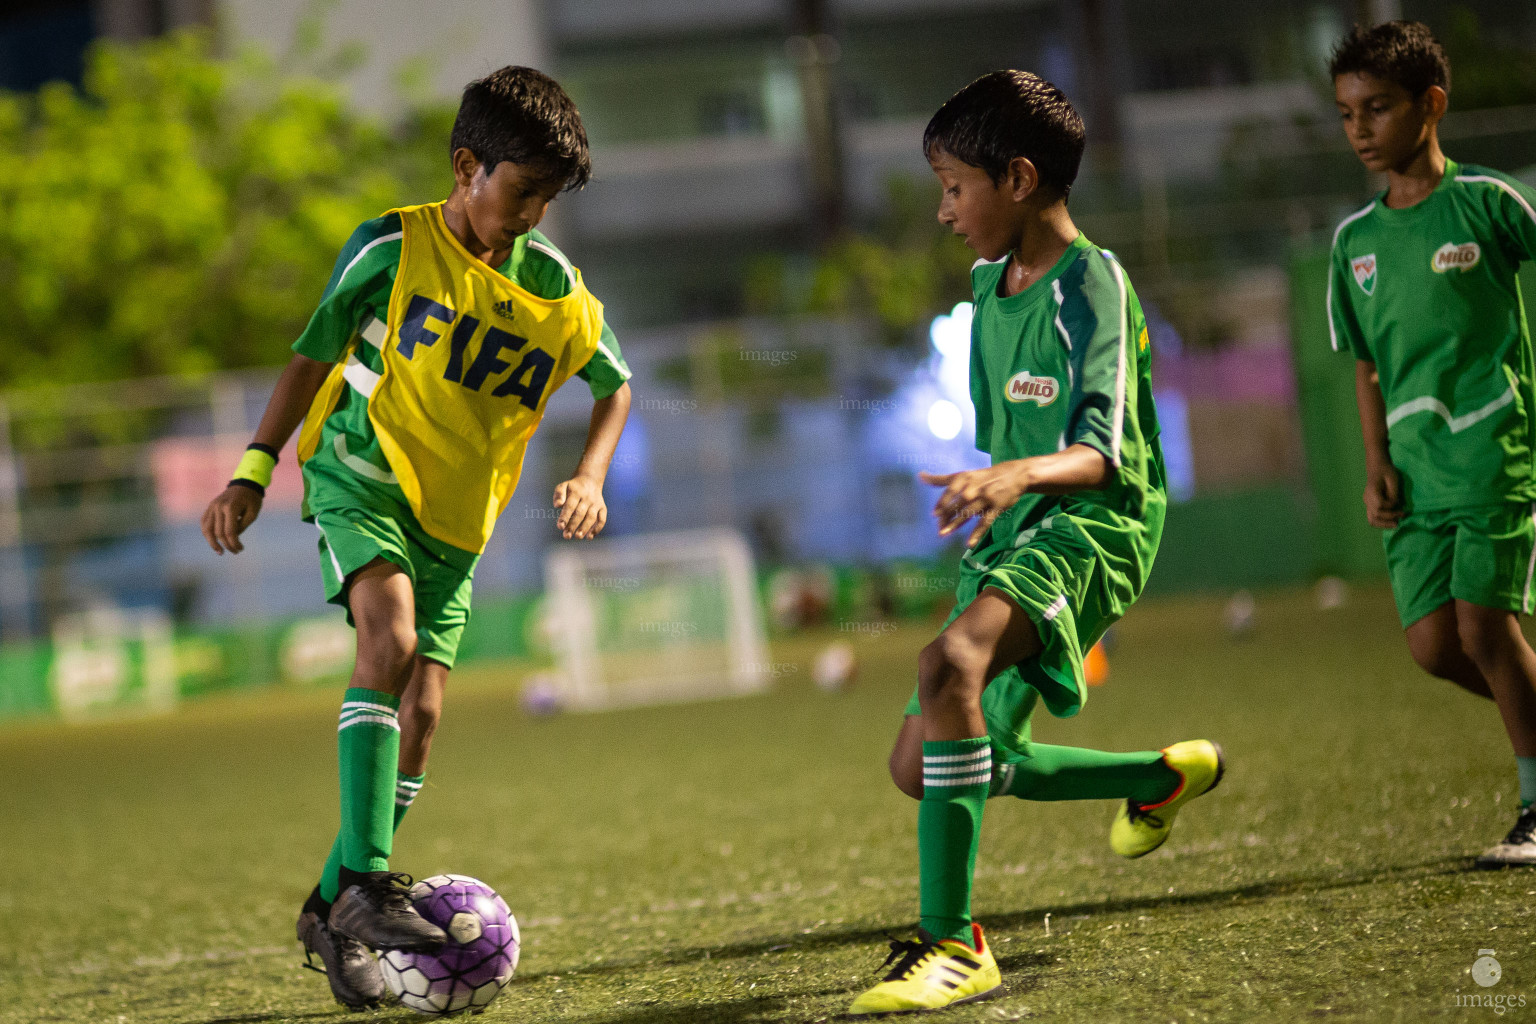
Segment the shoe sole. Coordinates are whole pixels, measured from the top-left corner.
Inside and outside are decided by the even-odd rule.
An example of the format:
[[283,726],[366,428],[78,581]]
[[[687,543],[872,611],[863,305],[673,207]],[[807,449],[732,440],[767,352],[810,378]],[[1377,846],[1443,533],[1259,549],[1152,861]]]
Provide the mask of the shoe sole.
[[[1213,791],[1223,779],[1225,772],[1225,760],[1223,748],[1214,741],[1208,741],[1214,749],[1217,761],[1216,772],[1211,784],[1199,793],[1195,798],[1205,795]],[[1130,856],[1125,859],[1138,859],[1147,855],[1160,848],[1171,836],[1171,828],[1155,845],[1140,853]]]
[[1477,870],[1505,870],[1521,868],[1536,868],[1536,860],[1503,860],[1487,858],[1479,856],[1472,865]]
[[902,1010],[877,1011],[858,1014],[845,1014],[849,1019],[857,1019],[867,1017],[882,1017],[942,1012],[957,1006],[981,1002],[998,998],[1005,994],[1005,987],[1000,984],[991,989],[957,1000],[940,1007],[920,1007]]
[[397,951],[401,952],[434,954],[439,952],[447,945],[447,941],[438,941],[427,943],[395,944],[385,943],[370,943],[364,938],[342,929],[333,926],[332,930],[336,933],[352,939],[366,946],[379,952]]
[[[325,975],[330,986],[329,966],[325,964],[324,958],[304,937],[303,932],[299,931],[298,938],[306,955],[306,963],[299,966],[309,968]],[[386,1004],[387,998],[382,996],[377,1001],[350,1002],[343,999],[331,988],[331,993],[335,1002],[347,1009],[357,1012],[382,1008]],[[318,957],[325,967],[323,971],[313,967],[308,961],[310,956]]]

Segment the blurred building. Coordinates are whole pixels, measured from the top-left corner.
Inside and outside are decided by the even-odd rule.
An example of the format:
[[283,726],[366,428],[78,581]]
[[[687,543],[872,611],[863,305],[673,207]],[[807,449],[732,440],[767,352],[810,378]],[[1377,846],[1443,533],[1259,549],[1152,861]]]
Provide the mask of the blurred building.
[[[1316,565],[1290,346],[1318,302],[1296,312],[1293,257],[1325,245],[1334,223],[1374,187],[1339,139],[1323,70],[1328,49],[1352,19],[1402,12],[1464,40],[1479,32],[1494,56],[1459,79],[1491,109],[1454,112],[1443,133],[1456,156],[1516,170],[1536,163],[1535,99],[1498,102],[1501,54],[1536,54],[1536,5],[1486,0],[1279,0],[1265,5],[1209,0],[512,0],[13,0],[0,9],[0,88],[22,89],[78,77],[91,39],[139,39],[187,25],[211,25],[227,49],[259,44],[280,57],[318,48],[361,105],[388,119],[410,102],[451,103],[466,80],[513,61],[550,68],[579,102],[593,143],[596,178],[586,192],[557,202],[547,228],[603,299],[635,373],[636,408],[607,485],[614,534],[732,524],[747,532],[764,562],[882,562],[937,553],[917,468],[958,468],[979,457],[970,446],[959,308],[901,351],[874,342],[868,324],[748,316],[748,267],[766,253],[803,272],[832,231],[869,228],[889,206],[888,178],[912,177],[926,218],[933,183],[918,143],[927,117],[962,84],[1001,66],[1032,68],[1063,87],[1085,115],[1092,143],[1072,208],[1090,237],[1121,255],[1150,314],[1165,445],[1185,506],[1170,521],[1156,579],[1161,586],[1217,586],[1296,581]],[[195,518],[253,429],[271,378],[91,386],[17,402],[8,411],[10,429],[52,409],[152,408],[166,431],[141,447],[7,451],[0,430],[0,634],[40,631],[71,604],[165,605],[198,624],[316,609],[312,532],[288,512],[259,524],[272,557],[219,562],[199,540]],[[483,593],[536,588],[549,535],[547,495],[577,461],[591,409],[578,384],[558,395],[528,457],[523,483],[476,577]],[[17,496],[16,483],[80,490],[69,508]],[[107,466],[133,486],[108,494],[92,466]]]

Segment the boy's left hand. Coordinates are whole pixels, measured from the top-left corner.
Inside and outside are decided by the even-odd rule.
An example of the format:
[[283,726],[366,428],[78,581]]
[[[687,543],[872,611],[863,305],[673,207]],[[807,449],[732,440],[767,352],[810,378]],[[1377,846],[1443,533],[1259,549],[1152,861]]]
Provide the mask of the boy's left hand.
[[579,475],[557,485],[553,497],[553,507],[561,510],[555,525],[565,539],[584,539],[595,538],[603,529],[606,524],[607,512],[600,484],[589,477]]
[[918,473],[919,478],[928,484],[945,487],[934,508],[934,514],[939,520],[939,536],[948,536],[973,517],[980,517],[980,521],[968,537],[967,546],[974,547],[998,517],[1012,507],[1028,489],[1027,477],[1018,461],[1010,461],[980,469],[949,474]]

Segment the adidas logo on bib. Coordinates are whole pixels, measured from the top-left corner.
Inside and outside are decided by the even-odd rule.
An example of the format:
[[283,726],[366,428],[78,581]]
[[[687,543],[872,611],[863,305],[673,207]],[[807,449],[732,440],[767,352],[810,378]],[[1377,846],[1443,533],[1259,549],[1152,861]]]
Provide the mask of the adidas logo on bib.
[[510,300],[504,300],[494,304],[493,309],[497,315],[509,321],[515,319],[515,303]]

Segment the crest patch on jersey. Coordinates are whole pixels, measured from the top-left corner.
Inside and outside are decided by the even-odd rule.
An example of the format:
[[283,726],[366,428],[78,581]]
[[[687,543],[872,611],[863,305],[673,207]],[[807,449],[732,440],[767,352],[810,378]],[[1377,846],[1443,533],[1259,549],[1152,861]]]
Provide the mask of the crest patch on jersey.
[[1451,270],[1471,270],[1480,260],[1480,247],[1475,241],[1459,244],[1447,242],[1435,252],[1432,259],[1432,269],[1437,273],[1445,273]]
[[1351,266],[1355,279],[1364,293],[1368,295],[1372,295],[1377,279],[1377,266],[1376,255],[1372,253],[1352,259]]
[[1012,403],[1034,402],[1041,407],[1049,406],[1058,396],[1060,389],[1059,383],[1054,377],[1044,376],[1032,376],[1028,370],[1018,372],[1009,379],[1005,388],[1005,397]]

